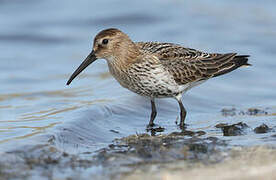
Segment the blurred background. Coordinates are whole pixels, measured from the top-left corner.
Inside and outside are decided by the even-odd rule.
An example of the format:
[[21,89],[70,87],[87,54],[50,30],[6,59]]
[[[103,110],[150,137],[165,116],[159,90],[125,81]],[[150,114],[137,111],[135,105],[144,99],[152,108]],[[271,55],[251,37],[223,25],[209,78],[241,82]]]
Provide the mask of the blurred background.
[[[113,27],[118,28],[129,35],[133,41],[151,41],[170,42],[208,52],[214,52],[223,53],[234,52],[251,55],[249,62],[254,66],[247,68],[242,68],[224,76],[213,79],[191,90],[182,98],[188,112],[187,121],[191,130],[203,130],[209,134],[221,137],[221,131],[213,129],[215,124],[225,122],[234,123],[242,120],[253,126],[265,122],[272,126],[276,125],[274,116],[258,117],[239,117],[231,118],[223,117],[220,111],[224,108],[230,108],[245,109],[255,107],[266,109],[275,109],[276,105],[275,81],[276,25],[275,1],[269,0],[264,3],[256,0],[230,1],[196,0],[192,1],[178,0],[154,0],[150,1],[142,0],[138,1],[116,0],[105,1],[97,0],[83,0],[79,1],[69,0],[0,0],[0,150],[5,151],[19,147],[23,144],[37,144],[54,137],[54,144],[62,150],[71,153],[95,150],[105,146],[115,138],[137,133],[144,133],[148,122],[151,108],[149,100],[141,97],[121,87],[110,75],[105,60],[99,60],[87,68],[68,88],[65,84],[71,74],[87,55],[91,51],[93,38],[101,30]],[[164,133],[179,131],[175,123],[178,119],[178,105],[174,100],[162,99],[157,102],[158,114],[155,122],[166,129]],[[241,138],[233,140],[233,144],[260,144],[259,138],[249,138],[250,134]]]

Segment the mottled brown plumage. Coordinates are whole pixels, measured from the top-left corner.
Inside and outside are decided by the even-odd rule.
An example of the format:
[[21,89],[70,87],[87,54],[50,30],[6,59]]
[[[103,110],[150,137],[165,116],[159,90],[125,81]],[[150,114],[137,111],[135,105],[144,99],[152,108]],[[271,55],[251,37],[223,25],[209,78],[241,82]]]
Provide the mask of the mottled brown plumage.
[[94,40],[93,49],[91,53],[73,74],[68,81],[67,85],[85,68],[90,64],[97,59],[102,58],[107,60],[108,65],[110,72],[122,86],[140,95],[151,98],[152,111],[149,126],[152,126],[156,115],[156,110],[154,100],[155,98],[170,97],[177,99],[181,110],[181,119],[180,126],[183,127],[186,115],[186,111],[182,103],[181,97],[184,92],[197,85],[209,79],[232,71],[243,65],[249,65],[247,62],[249,56],[245,55],[240,56],[235,53],[222,54],[214,53],[206,53],[192,49],[183,47],[179,45],[170,43],[148,42],[139,42],[135,43],[124,33],[117,29],[106,29],[97,34]]
[[247,65],[248,57],[247,55],[243,56],[239,56],[235,53],[222,54],[214,53],[206,53],[189,48],[185,48],[179,45],[170,43],[148,42],[139,42],[135,43],[140,47],[140,49],[146,53],[150,52],[157,56],[164,67],[166,67],[171,74],[173,74],[175,81],[179,84],[185,84],[193,81],[197,81],[204,80],[224,74],[233,70],[243,65]]

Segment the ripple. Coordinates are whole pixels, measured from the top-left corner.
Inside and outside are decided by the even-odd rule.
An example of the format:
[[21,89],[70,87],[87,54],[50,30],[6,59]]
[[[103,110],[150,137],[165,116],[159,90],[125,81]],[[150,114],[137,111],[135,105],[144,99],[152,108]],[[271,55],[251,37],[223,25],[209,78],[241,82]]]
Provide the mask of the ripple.
[[[0,143],[0,144],[15,140],[24,139],[26,139],[35,135],[45,132],[45,130],[53,127],[58,124],[60,124],[60,122],[54,122],[56,123],[51,123],[45,126],[36,127],[26,126],[9,127],[5,127],[5,129],[9,129],[7,130],[0,130],[0,131],[5,132],[10,132],[8,130],[24,129],[31,129],[31,133],[27,133],[23,135],[19,135],[11,138],[1,138]],[[1,126],[0,128],[1,129]]]
[[58,90],[46,91],[31,92],[21,93],[20,93],[0,94],[0,101],[11,100],[17,98],[21,98],[27,100],[32,100],[36,98],[37,97],[71,97],[82,96],[86,96],[85,92],[92,92],[92,90],[91,88],[87,88],[81,87],[83,88],[74,88]]

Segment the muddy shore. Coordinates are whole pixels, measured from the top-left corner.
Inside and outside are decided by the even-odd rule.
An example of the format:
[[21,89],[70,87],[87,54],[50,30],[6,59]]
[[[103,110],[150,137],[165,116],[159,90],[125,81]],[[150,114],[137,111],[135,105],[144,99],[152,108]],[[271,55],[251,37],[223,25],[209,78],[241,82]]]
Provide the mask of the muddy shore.
[[[70,154],[60,150],[55,145],[55,137],[49,137],[48,142],[37,145],[28,145],[16,150],[6,152],[1,154],[0,163],[0,179],[62,179],[66,180],[89,179],[178,179],[203,179],[211,179],[215,178],[222,179],[272,179],[276,178],[276,148],[272,145],[234,146],[228,144],[226,140],[208,135],[203,131],[192,131],[187,129],[183,131],[168,133],[155,133],[156,129],[160,131],[160,127],[151,130],[155,132],[151,132],[131,135],[126,137],[115,139],[107,147],[99,149],[95,152],[85,152],[77,154]],[[249,126],[243,122],[232,124],[217,124],[214,129],[219,128],[224,136],[232,136],[230,137],[243,136],[248,132]],[[276,134],[274,134],[274,128],[262,123],[260,126],[250,128],[251,133],[257,134],[267,134],[276,140]],[[255,110],[254,116],[267,113]],[[223,110],[222,113],[226,116],[230,115]],[[230,114],[233,117],[233,108]]]

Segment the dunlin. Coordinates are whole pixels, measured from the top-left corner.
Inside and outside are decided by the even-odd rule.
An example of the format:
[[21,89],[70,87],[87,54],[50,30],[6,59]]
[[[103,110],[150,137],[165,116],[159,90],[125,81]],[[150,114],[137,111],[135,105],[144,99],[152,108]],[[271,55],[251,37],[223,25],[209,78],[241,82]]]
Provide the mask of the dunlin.
[[151,106],[152,110],[148,126],[153,126],[155,118],[157,114],[155,103],[155,98],[175,98],[179,104],[180,110],[180,127],[183,128],[186,115],[186,111],[182,103],[182,94],[193,87],[202,83],[211,78],[225,74],[234,70],[242,66],[248,66],[248,55],[238,55],[234,53],[221,54],[217,53],[207,53],[188,48],[183,47],[179,45],[171,43],[149,42],[133,42],[128,35],[117,29],[111,28],[99,32],[94,39],[93,47],[92,51],[71,76],[67,83],[68,86],[73,79],[89,65],[97,59],[106,59],[110,72],[117,81],[124,87],[142,96],[148,97],[151,101]]

